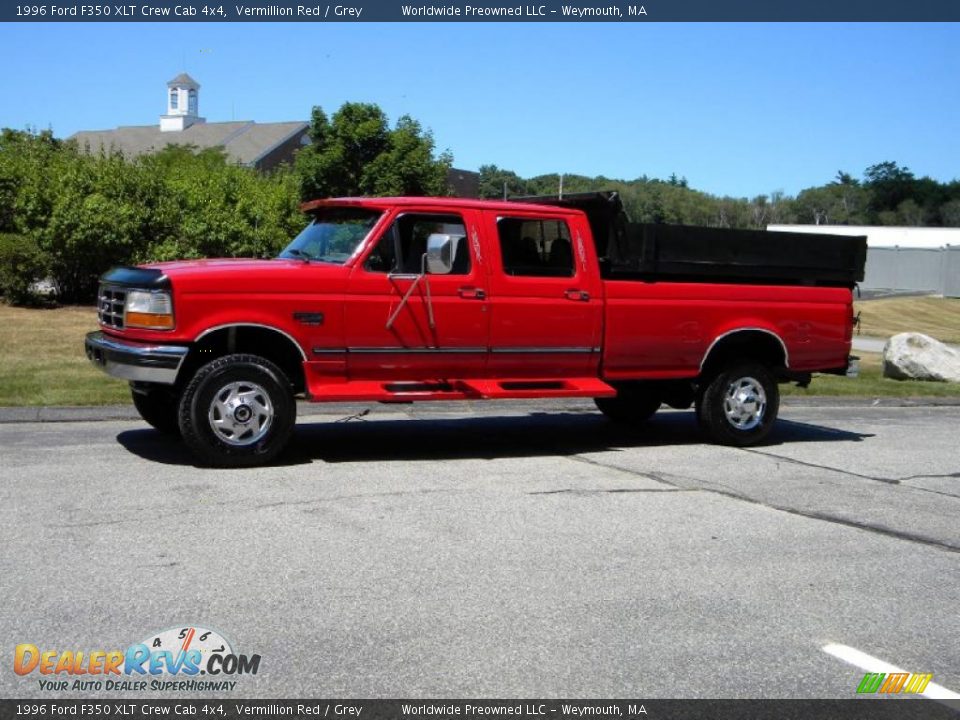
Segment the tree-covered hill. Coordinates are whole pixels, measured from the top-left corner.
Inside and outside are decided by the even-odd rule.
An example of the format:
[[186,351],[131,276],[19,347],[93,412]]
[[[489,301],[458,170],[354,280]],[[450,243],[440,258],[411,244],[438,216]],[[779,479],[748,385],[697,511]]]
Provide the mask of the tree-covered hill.
[[[941,183],[928,177],[917,178],[908,168],[888,161],[868,167],[860,180],[843,171],[824,185],[805,189],[793,198],[779,192],[748,198],[719,197],[690,188],[686,180],[673,175],[667,181],[642,176],[632,181],[576,175],[563,175],[564,192],[574,192],[611,189],[619,191],[632,219],[639,222],[674,223],[726,227],[759,228],[775,223],[932,226],[960,227],[960,181]],[[514,172],[487,164],[480,169],[481,196],[491,198],[522,195],[557,194],[560,187],[560,175],[552,174],[523,179]]]

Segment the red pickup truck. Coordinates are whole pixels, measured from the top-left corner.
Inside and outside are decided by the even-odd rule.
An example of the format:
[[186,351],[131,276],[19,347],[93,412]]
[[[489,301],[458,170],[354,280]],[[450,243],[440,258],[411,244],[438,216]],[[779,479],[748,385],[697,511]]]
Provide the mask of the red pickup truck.
[[778,414],[780,382],[808,383],[813,372],[847,373],[854,320],[851,289],[863,272],[866,239],[630,224],[615,193],[599,193],[522,202],[409,197],[329,199],[304,204],[310,223],[276,259],[211,259],[115,268],[102,276],[98,306],[100,330],[86,336],[86,355],[109,374],[130,381],[134,404],[144,419],[159,430],[178,434],[203,462],[227,467],[267,463],[283,449],[293,433],[298,395],[313,401],[409,401],[588,396],[613,421],[639,424],[664,404],[677,408],[695,407],[698,420],[712,440],[733,445],[757,444],[767,436]]

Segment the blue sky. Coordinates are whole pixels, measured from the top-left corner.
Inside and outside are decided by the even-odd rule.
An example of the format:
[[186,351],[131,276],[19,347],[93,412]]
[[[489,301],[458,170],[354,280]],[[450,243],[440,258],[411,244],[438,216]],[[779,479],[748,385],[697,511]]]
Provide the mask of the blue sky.
[[781,190],[789,194],[831,180],[841,168],[859,177],[868,165],[889,159],[942,181],[960,178],[960,24],[663,24],[403,23],[381,24],[177,23],[75,24],[0,24],[0,62],[5,69],[0,127],[50,127],[63,138],[78,130],[154,124],[165,108],[165,82],[184,69],[201,82],[200,111],[210,121],[308,119],[311,106],[319,104],[330,112],[346,101],[376,101],[393,120],[407,112],[433,130],[438,149],[451,149],[458,167],[473,169],[490,162],[528,176],[556,171],[623,178],[685,176],[693,187],[717,194],[749,196]]

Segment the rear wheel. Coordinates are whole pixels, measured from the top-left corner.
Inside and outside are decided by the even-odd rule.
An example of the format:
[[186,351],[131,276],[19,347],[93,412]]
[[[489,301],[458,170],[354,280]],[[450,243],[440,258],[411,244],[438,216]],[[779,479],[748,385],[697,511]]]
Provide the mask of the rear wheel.
[[617,396],[610,398],[595,398],[595,403],[599,410],[611,421],[622,424],[635,425],[643,423],[656,413],[662,403],[660,397],[642,389],[628,386],[619,387]]
[[779,389],[771,371],[762,365],[754,363],[741,363],[729,366],[717,374],[704,388],[697,402],[697,417],[702,427],[713,441],[723,444],[742,447],[757,444],[768,436],[776,420],[779,408]]
[[296,406],[290,382],[276,365],[259,356],[236,354],[217,359],[200,368],[185,390],[179,405],[179,426],[185,442],[205,464],[226,467],[246,467],[267,463],[282,451],[291,437],[295,422]]
[[133,404],[143,420],[162,433],[170,435],[179,435],[178,416],[178,399],[172,390],[164,387],[156,387],[144,388],[131,386],[131,392]]

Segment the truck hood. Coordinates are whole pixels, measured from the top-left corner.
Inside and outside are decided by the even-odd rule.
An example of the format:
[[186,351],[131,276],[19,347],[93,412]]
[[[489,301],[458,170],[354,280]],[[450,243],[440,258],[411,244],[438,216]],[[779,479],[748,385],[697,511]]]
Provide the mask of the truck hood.
[[340,265],[291,259],[204,259],[188,261],[176,261],[150,264],[143,266],[161,271],[172,282],[174,293],[233,293],[252,294],[303,293],[340,290],[350,274],[350,268]]

